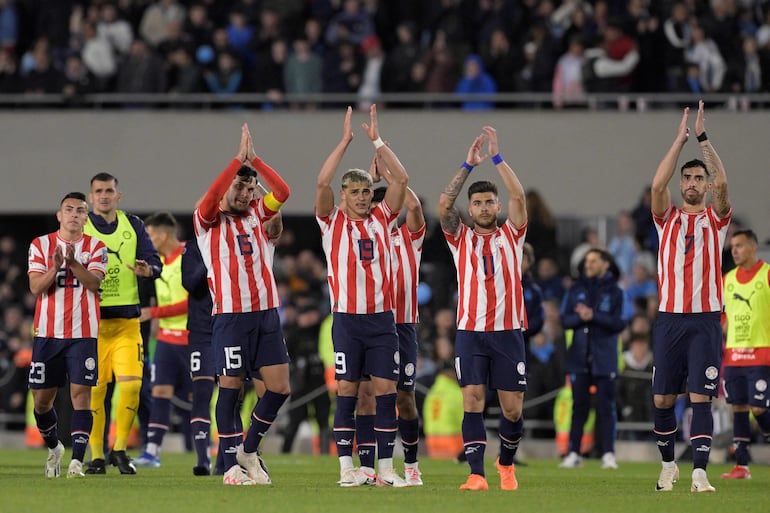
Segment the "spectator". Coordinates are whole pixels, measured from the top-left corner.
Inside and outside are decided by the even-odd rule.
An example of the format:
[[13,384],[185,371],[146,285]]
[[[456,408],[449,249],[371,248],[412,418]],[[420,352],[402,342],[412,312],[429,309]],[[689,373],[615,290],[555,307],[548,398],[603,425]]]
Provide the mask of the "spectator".
[[211,42],[213,29],[212,24],[205,6],[196,2],[196,4],[191,5],[187,13],[187,17],[184,23],[184,33],[189,36],[193,50],[197,50],[198,48]]
[[97,30],[98,34],[109,42],[116,53],[120,55],[124,55],[128,53],[133,39],[133,31],[131,26],[125,19],[121,18],[115,5],[110,3],[106,3],[101,6],[100,20],[97,25]]
[[[483,61],[479,55],[472,54],[465,59],[463,79],[457,84],[455,92],[460,95],[493,94],[497,91],[497,85],[489,74],[485,72]],[[478,100],[469,100],[462,103],[462,110],[468,111],[485,110],[490,110],[494,108],[494,103],[490,101]]]
[[61,73],[53,67],[50,52],[46,46],[42,45],[36,45],[34,53],[34,58],[35,66],[27,75],[23,81],[24,92],[30,94],[51,94],[61,92],[63,77]]
[[607,24],[602,45],[586,52],[586,56],[589,60],[586,66],[588,83],[585,88],[590,92],[625,92],[633,90],[634,82],[634,73],[639,62],[639,55],[636,42],[623,31],[621,24],[617,21],[613,21]]
[[69,99],[73,100],[82,95],[96,92],[97,88],[95,79],[83,62],[81,57],[77,54],[71,54],[66,61],[64,71],[64,78],[63,87],[61,92]]
[[186,17],[186,12],[184,7],[176,0],[158,0],[146,9],[142,17],[139,31],[143,39],[150,45],[155,47],[166,39],[168,35],[168,25],[173,22],[183,24]]
[[481,54],[487,69],[497,85],[498,92],[512,92],[517,90],[517,85],[516,76],[524,64],[524,57],[520,47],[511,43],[510,39],[504,30],[498,28],[491,32],[488,44],[483,47]]
[[380,85],[383,65],[385,60],[385,57],[380,40],[376,35],[371,35],[364,40],[361,44],[361,51],[365,57],[365,61],[361,83],[358,89],[358,110],[367,111],[371,105],[381,93]]
[[253,39],[255,35],[254,27],[249,24],[244,12],[237,10],[230,12],[230,22],[227,28],[228,44],[234,50],[246,69],[251,69],[256,62],[257,58],[253,48]]
[[19,24],[18,15],[14,0],[0,0],[0,49],[7,51],[11,54],[14,52],[17,44],[19,29]]
[[271,109],[280,106],[283,102],[283,98],[285,90],[284,79],[284,70],[287,54],[286,41],[279,39],[272,42],[268,52],[260,54],[257,61],[256,72],[252,75],[251,80],[253,88],[256,92],[263,93],[268,96],[269,101],[262,105],[262,109]]
[[553,81],[553,102],[554,108],[559,109],[565,106],[570,106],[585,105],[586,100],[585,91],[583,85],[583,78],[582,71],[585,60],[584,51],[584,47],[581,36],[573,36],[569,43],[568,51],[560,57],[556,65]]
[[83,26],[83,35],[84,39],[82,51],[82,58],[84,63],[91,73],[96,77],[97,83],[97,89],[104,90],[108,88],[111,80],[114,76],[117,70],[117,64],[112,47],[106,39],[98,34],[96,27],[92,22],[86,22]]
[[[623,369],[618,380],[618,410],[621,422],[637,422],[652,423],[653,411],[651,380],[653,368],[653,355],[650,348],[649,333],[633,333],[627,350],[623,352]],[[639,440],[649,440],[649,429],[642,433],[638,431],[628,438]]]
[[396,28],[397,44],[385,56],[385,61],[383,67],[381,86],[383,92],[399,92],[408,91],[410,87],[410,75],[412,67],[419,57],[419,47],[415,40],[415,32],[416,28],[412,22],[402,22]]
[[344,39],[349,41],[358,47],[367,37],[374,34],[374,26],[373,21],[370,15],[366,10],[362,8],[360,0],[343,0],[343,9],[330,19],[326,33],[326,41],[328,45],[333,45]]
[[351,42],[344,40],[338,43],[331,51],[327,52],[324,59],[323,74],[323,92],[342,93],[350,93],[357,90],[361,81],[361,72],[363,65],[360,56]]
[[0,93],[7,94],[17,93],[21,91],[22,87],[22,83],[18,73],[15,61],[7,49],[0,49]]
[[228,95],[238,92],[243,78],[243,74],[239,63],[232,53],[226,51],[219,54],[217,58],[217,66],[215,71],[209,71],[204,74],[205,81],[210,92],[220,95]]
[[607,248],[612,255],[620,271],[620,277],[621,283],[626,283],[630,277],[633,263],[637,254],[636,242],[634,237],[635,229],[632,216],[628,211],[620,211],[617,217],[617,223],[616,234],[610,241]]
[[439,30],[436,34],[430,49],[421,57],[421,62],[425,68],[424,91],[432,93],[442,93],[453,92],[455,83],[457,84],[459,77],[458,67],[453,53],[449,47],[446,33]]
[[685,50],[689,47],[691,39],[691,27],[689,21],[690,13],[686,4],[682,2],[676,2],[671,8],[671,14],[663,24],[664,44],[664,50],[663,59],[666,72],[666,87],[668,91],[681,91],[686,83],[685,70]]
[[579,267],[587,252],[592,249],[602,247],[601,241],[599,240],[598,231],[594,228],[589,226],[581,229],[581,242],[572,250],[569,261],[570,267],[570,276],[574,278],[580,277]]
[[693,23],[691,27],[692,33],[692,42],[686,53],[687,62],[698,66],[698,82],[700,87],[703,92],[717,92],[721,90],[726,70],[725,62],[721,53],[715,42],[707,36],[705,29],[699,23]]
[[[316,94],[321,92],[322,82],[322,61],[320,57],[311,51],[311,47],[306,39],[301,38],[295,40],[293,44],[294,51],[287,59],[284,69],[284,80],[286,94]],[[299,103],[295,102],[291,104],[292,110],[304,108],[313,110],[315,103]]]
[[131,45],[130,53],[120,66],[117,81],[117,91],[125,93],[161,93],[166,91],[164,63],[148,46],[142,39],[135,39]]
[[526,192],[526,201],[528,213],[528,220],[527,240],[534,248],[535,252],[542,257],[550,257],[554,258],[557,256],[556,225],[553,215],[545,200],[538,190],[533,189]]
[[758,50],[757,40],[753,35],[748,35],[744,37],[742,44],[742,52],[739,58],[731,61],[728,72],[729,78],[729,91],[736,92],[756,93],[761,91],[763,70],[762,69],[762,62]]
[[182,47],[172,50],[167,59],[167,92],[181,94],[202,92],[202,73],[189,51]]

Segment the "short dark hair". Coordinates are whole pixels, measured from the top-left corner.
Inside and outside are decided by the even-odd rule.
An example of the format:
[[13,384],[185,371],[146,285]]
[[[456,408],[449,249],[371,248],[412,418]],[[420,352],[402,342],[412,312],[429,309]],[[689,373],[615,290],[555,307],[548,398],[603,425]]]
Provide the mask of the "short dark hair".
[[161,211],[156,213],[152,214],[145,219],[145,226],[162,227],[171,228],[175,229],[179,226],[175,218],[170,212],[166,211]]
[[80,192],[68,192],[62,199],[60,203],[60,207],[64,202],[65,200],[70,199],[74,199],[86,202],[86,196],[84,193]]
[[468,199],[470,199],[473,194],[478,193],[493,192],[497,197],[498,191],[497,187],[495,183],[490,181],[482,180],[483,181],[478,181],[471,184],[468,190]]
[[709,171],[706,165],[702,160],[698,159],[692,159],[683,165],[680,170],[681,175],[685,169],[696,168],[701,168],[704,170],[707,177],[711,177]]
[[737,236],[744,236],[755,243],[756,244],[758,244],[758,239],[756,233],[752,231],[754,230],[748,229],[742,229],[744,230],[739,230],[735,232],[732,236],[733,238]]
[[250,166],[242,165],[237,172],[236,176],[243,178],[255,178],[256,180],[257,175],[257,171]]
[[114,181],[116,186],[118,185],[118,179],[114,176],[108,173],[104,172],[100,172],[95,175],[91,178],[90,184],[92,185],[94,181]]
[[387,190],[387,187],[377,187],[373,192],[372,202],[378,203],[383,201]]

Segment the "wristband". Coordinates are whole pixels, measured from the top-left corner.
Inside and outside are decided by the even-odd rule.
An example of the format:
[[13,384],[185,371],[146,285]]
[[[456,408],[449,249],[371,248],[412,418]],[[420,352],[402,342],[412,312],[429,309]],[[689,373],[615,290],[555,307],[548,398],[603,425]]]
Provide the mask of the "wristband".
[[703,142],[709,139],[705,131],[704,132],[696,137],[698,142]]
[[381,138],[382,137],[378,137],[377,139],[372,141],[372,142],[376,149],[378,149],[383,146],[385,145],[385,144]]
[[500,153],[496,154],[497,155],[492,156],[492,161],[494,165],[498,165],[504,161],[504,160]]
[[469,173],[473,171],[474,168],[475,167],[467,163],[467,161],[466,161],[462,163],[461,167],[466,169]]

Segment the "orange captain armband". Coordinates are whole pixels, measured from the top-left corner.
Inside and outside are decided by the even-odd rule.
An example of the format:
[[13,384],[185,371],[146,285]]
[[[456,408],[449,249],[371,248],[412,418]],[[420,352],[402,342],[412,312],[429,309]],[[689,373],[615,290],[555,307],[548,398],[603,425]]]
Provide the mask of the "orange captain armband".
[[269,192],[263,199],[264,203],[267,208],[274,212],[278,212],[284,203],[277,200],[272,192]]

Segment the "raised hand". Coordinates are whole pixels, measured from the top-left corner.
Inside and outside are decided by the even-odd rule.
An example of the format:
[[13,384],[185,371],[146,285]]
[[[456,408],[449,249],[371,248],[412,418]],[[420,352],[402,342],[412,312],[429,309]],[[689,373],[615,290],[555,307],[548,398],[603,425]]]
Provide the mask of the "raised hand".
[[379,159],[376,152],[372,159],[369,169],[369,175],[371,176],[373,183],[378,183],[382,178],[379,172]]
[[75,250],[74,245],[70,244],[68,244],[66,248],[66,252],[64,255],[64,259],[67,263],[67,264],[71,266],[72,264],[76,262],[75,257]]
[[697,114],[694,129],[695,127],[695,135],[699,136],[705,132],[704,117],[704,104],[703,100],[699,100],[698,110]]
[[249,162],[253,161],[257,156],[254,147],[252,138],[247,126],[243,125],[246,126],[246,131],[248,139],[247,150],[247,157],[246,157]]
[[353,139],[353,134],[351,126],[352,107],[348,106],[346,112],[344,123],[343,122],[342,140],[349,141]]
[[248,150],[250,139],[250,134],[246,123],[244,123],[241,128],[241,136],[239,148],[238,152],[234,158],[242,162],[248,158]]
[[498,155],[499,151],[498,142],[496,133],[496,129],[490,126],[484,126],[483,130],[489,139],[488,152],[490,156]]
[[476,137],[470,147],[467,154],[466,162],[472,166],[476,166],[483,162],[489,155],[480,155],[480,152],[484,145],[487,141],[489,135],[483,134]]
[[681,119],[677,135],[676,140],[682,144],[686,143],[689,137],[689,128],[687,127],[687,123],[689,112],[689,107],[684,108],[682,119]]
[[375,141],[380,137],[378,127],[376,105],[372,104],[370,108],[370,124],[362,123],[362,127],[367,133],[371,141]]

